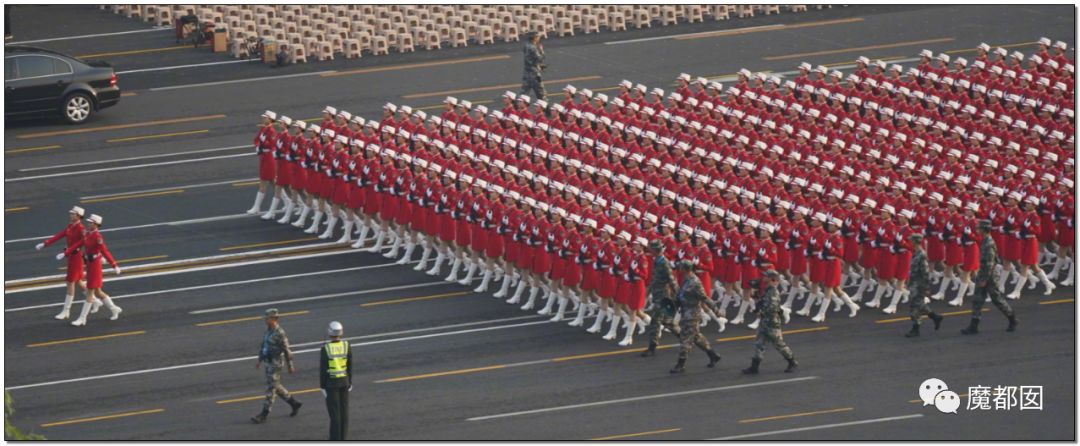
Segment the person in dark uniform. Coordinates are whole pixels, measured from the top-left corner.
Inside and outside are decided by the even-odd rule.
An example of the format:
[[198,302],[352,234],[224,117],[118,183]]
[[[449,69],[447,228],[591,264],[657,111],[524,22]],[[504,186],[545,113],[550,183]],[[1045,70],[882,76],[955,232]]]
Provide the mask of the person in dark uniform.
[[325,399],[330,421],[329,440],[345,440],[348,426],[348,395],[352,388],[352,355],[349,343],[341,339],[343,332],[343,327],[340,322],[334,321],[329,324],[328,333],[329,339],[320,351],[320,390]]
[[522,83],[521,94],[532,93],[535,99],[542,100],[546,99],[546,92],[543,85],[542,77],[542,73],[546,68],[544,61],[545,56],[540,34],[535,32],[530,32],[526,36],[527,41],[523,48],[524,62],[524,69],[522,79]]
[[989,300],[1006,316],[1009,322],[1007,332],[1014,332],[1018,323],[1014,311],[1004,298],[1001,290],[997,286],[996,268],[999,260],[995,243],[991,236],[992,222],[988,220],[981,220],[978,225],[979,232],[982,237],[980,248],[979,268],[976,272],[974,297],[972,301],[972,318],[968,327],[961,330],[962,334],[977,334],[981,318],[984,303]]
[[914,233],[909,236],[912,243],[912,257],[907,288],[910,292],[910,311],[909,315],[913,324],[911,330],[905,334],[905,337],[916,337],[920,335],[920,317],[925,314],[933,321],[935,330],[939,330],[943,317],[931,310],[928,304],[928,294],[930,283],[930,269],[925,250],[922,245],[923,235],[919,233]]

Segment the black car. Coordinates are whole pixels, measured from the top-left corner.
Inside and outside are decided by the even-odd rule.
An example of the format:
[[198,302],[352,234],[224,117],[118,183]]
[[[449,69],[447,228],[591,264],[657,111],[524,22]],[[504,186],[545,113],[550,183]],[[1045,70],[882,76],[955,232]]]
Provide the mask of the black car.
[[70,123],[77,124],[85,122],[97,111],[114,105],[119,102],[121,94],[117,77],[111,65],[105,62],[88,62],[60,53],[35,47],[7,45],[5,49],[5,119],[58,114]]

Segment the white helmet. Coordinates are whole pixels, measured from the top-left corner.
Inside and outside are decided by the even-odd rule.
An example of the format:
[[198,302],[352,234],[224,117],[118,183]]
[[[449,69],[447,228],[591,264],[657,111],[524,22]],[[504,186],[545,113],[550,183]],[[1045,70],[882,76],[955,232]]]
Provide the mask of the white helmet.
[[332,321],[329,325],[327,331],[328,336],[343,336],[343,327],[341,323],[337,321]]

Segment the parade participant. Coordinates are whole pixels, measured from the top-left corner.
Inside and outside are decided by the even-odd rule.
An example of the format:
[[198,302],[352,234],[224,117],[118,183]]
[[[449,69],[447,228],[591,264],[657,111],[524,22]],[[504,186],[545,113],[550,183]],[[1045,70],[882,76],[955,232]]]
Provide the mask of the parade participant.
[[282,115],[273,123],[279,125],[275,130],[275,139],[270,142],[273,165],[271,169],[273,176],[272,180],[274,191],[270,206],[261,218],[265,220],[271,220],[277,212],[282,210],[277,207],[279,203],[287,206],[290,201],[286,189],[291,179],[289,175],[290,166],[286,160],[286,154],[291,144],[292,136],[288,133],[293,121],[290,117]]
[[801,316],[809,316],[813,305],[820,302],[822,306],[827,308],[831,301],[824,300],[824,293],[825,263],[820,256],[823,248],[823,244],[827,235],[822,225],[828,218],[823,212],[815,212],[810,220],[808,236],[805,249],[807,260],[811,287],[804,306],[796,313]]
[[265,311],[264,320],[267,327],[257,359],[256,370],[263,368],[267,385],[266,393],[262,411],[250,419],[255,423],[260,424],[265,422],[278,395],[291,406],[291,417],[296,415],[303,404],[294,399],[290,393],[281,383],[281,372],[284,368],[292,375],[295,371],[293,364],[293,356],[285,330],[278,324],[279,314],[277,309],[272,308]]
[[117,275],[121,274],[121,269],[107,248],[99,230],[104,219],[93,213],[87,220],[85,232],[82,238],[71,245],[62,253],[57,255],[55,259],[60,260],[81,253],[86,270],[86,300],[83,305],[79,318],[71,323],[75,326],[82,326],[86,324],[86,319],[94,303],[95,296],[112,312],[110,320],[116,320],[122,311],[120,307],[115,305],[107,294],[102,290],[103,280],[102,261],[106,260],[110,263]]
[[502,271],[502,280],[499,291],[494,294],[494,298],[503,298],[508,296],[516,273],[515,269],[516,257],[516,245],[513,240],[520,214],[516,191],[507,191],[502,185],[493,185],[492,187],[497,193],[502,194],[502,206],[495,206],[492,216],[497,219],[493,221],[495,236],[489,239],[488,251],[494,253],[500,253],[497,262],[499,267]]
[[[800,206],[792,214],[792,222],[788,228],[784,248],[787,252],[790,260],[790,280],[788,296],[782,306],[790,310],[796,297],[800,294],[809,291],[803,284],[809,282],[807,257],[805,248],[809,233],[809,228],[806,223],[804,216],[810,212],[806,207]],[[863,277],[864,283],[869,279],[864,269]]]
[[545,58],[543,45],[541,42],[541,34],[534,32],[530,32],[526,34],[526,43],[523,49],[524,59],[524,69],[522,79],[522,86],[519,94],[523,95],[527,93],[532,93],[536,99],[543,100],[547,98],[542,79],[542,73],[546,68],[544,61]]
[[339,134],[334,138],[333,153],[327,156],[328,163],[324,167],[325,180],[324,189],[329,217],[326,230],[318,236],[321,240],[331,238],[338,221],[342,219],[342,208],[348,204],[348,186],[344,179],[350,157],[348,150],[349,140],[346,136]]
[[977,202],[968,202],[963,208],[962,218],[957,220],[960,226],[956,242],[961,247],[963,260],[959,268],[960,285],[956,297],[947,303],[951,306],[961,306],[965,296],[972,295],[975,287],[971,278],[972,273],[978,271],[980,258],[979,253],[980,234],[976,228],[976,213],[980,210]]
[[453,230],[446,239],[450,252],[449,258],[453,260],[450,273],[444,280],[448,282],[457,282],[459,272],[465,263],[468,256],[470,231],[469,224],[466,220],[470,211],[468,189],[473,177],[463,171],[458,173],[456,177],[458,181],[453,189],[453,199],[449,201],[449,216],[453,221]]
[[880,294],[875,291],[875,298],[865,304],[866,307],[875,308],[879,306],[881,297],[884,293],[885,284],[878,282],[876,274],[876,251],[872,245],[877,228],[880,223],[874,214],[874,209],[877,205],[876,201],[871,198],[863,198],[860,208],[864,211],[856,234],[856,238],[860,252],[858,264],[862,271],[862,279],[853,297],[853,301],[862,301],[863,293],[873,288],[880,290]]
[[919,233],[913,233],[910,237],[913,253],[910,268],[910,277],[906,286],[910,292],[909,304],[910,308],[909,316],[912,321],[912,327],[905,337],[917,337],[920,333],[921,316],[925,314],[933,321],[935,330],[940,328],[943,317],[931,310],[927,304],[929,300],[928,296],[930,267],[923,244],[923,235]]
[[579,296],[581,302],[578,308],[577,317],[568,325],[577,327],[583,325],[586,312],[594,311],[600,307],[600,300],[596,292],[598,281],[598,272],[593,266],[596,261],[596,249],[599,245],[596,232],[598,224],[593,218],[584,218],[581,227],[581,235],[577,251],[574,258],[581,275],[579,287],[580,291]]
[[676,297],[681,309],[680,334],[680,348],[676,365],[669,373],[685,373],[685,365],[689,352],[695,345],[709,356],[708,368],[714,368],[721,358],[712,348],[709,342],[699,331],[702,305],[711,306],[715,305],[704,293],[704,288],[694,272],[694,266],[691,260],[682,260],[676,265],[676,269],[682,273],[684,279]]
[[342,340],[343,332],[343,327],[340,322],[334,321],[329,324],[327,332],[329,339],[320,350],[319,375],[320,379],[320,391],[325,399],[330,422],[329,440],[346,440],[348,428],[348,396],[352,389],[353,357],[349,342]]
[[273,145],[277,137],[274,125],[278,115],[271,111],[265,111],[261,116],[261,122],[253,142],[256,154],[259,160],[259,186],[253,206],[245,212],[250,215],[258,214],[268,188],[272,188],[272,182],[275,176],[275,167],[273,155]]
[[283,215],[277,222],[281,224],[287,224],[291,222],[295,212],[299,212],[304,204],[302,187],[304,182],[303,171],[298,163],[307,144],[303,136],[303,132],[307,126],[305,122],[300,120],[293,120],[288,129],[288,139],[285,141],[287,145],[282,152],[282,158],[278,161],[277,172],[288,172],[283,175],[279,174],[276,180],[283,187],[285,204]]
[[630,257],[628,245],[632,238],[629,232],[621,231],[614,239],[614,245],[611,249],[610,260],[606,273],[602,275],[601,282],[602,296],[606,296],[610,301],[609,307],[612,311],[611,324],[608,332],[602,339],[607,340],[614,340],[617,336],[617,331],[621,321],[624,328],[628,328],[628,332],[633,333],[629,329],[631,317],[628,313],[626,303],[627,294],[624,273]]
[[1061,178],[1058,183],[1059,190],[1055,206],[1055,219],[1057,238],[1057,243],[1059,247],[1058,258],[1064,260],[1060,270],[1066,274],[1065,278],[1060,284],[1067,287],[1073,285],[1075,269],[1075,251],[1074,247],[1075,239],[1075,207],[1073,193],[1074,181],[1068,178]]
[[1029,276],[1033,270],[1037,279],[1041,281],[1045,288],[1044,295],[1051,295],[1056,286],[1049,281],[1038,263],[1039,251],[1037,236],[1039,232],[1040,219],[1034,208],[1039,204],[1039,198],[1032,194],[1022,200],[1022,206],[1015,215],[1017,216],[1018,227],[1014,229],[1014,238],[1018,244],[1020,272],[1020,277],[1014,290],[1006,296],[1010,299],[1018,299],[1025,283],[1034,279]]
[[751,366],[741,371],[745,374],[759,374],[759,367],[767,344],[772,344],[788,363],[785,373],[791,373],[799,366],[791,350],[784,341],[782,333],[782,325],[783,311],[780,301],[778,288],[779,284],[780,274],[774,270],[765,271],[764,278],[766,282],[765,289],[758,301],[757,311],[762,321],[757,330]]
[[359,216],[362,212],[364,196],[362,186],[359,181],[358,177],[362,170],[364,162],[363,156],[364,142],[358,139],[350,140],[349,154],[346,162],[342,168],[342,176],[343,182],[342,187],[347,198],[342,206],[341,213],[344,224],[344,234],[336,243],[352,243],[352,230],[357,221],[362,221]]
[[371,194],[366,199],[379,203],[369,213],[372,219],[372,225],[376,227],[376,243],[370,247],[363,250],[365,252],[380,253],[386,243],[393,245],[397,240],[394,231],[393,217],[396,211],[396,194],[393,190],[395,186],[394,160],[397,156],[397,152],[391,148],[392,143],[383,146],[378,154],[379,162],[373,176]]
[[316,211],[311,224],[304,232],[308,234],[318,234],[322,218],[330,216],[331,185],[328,175],[328,170],[332,168],[331,163],[335,155],[335,149],[337,132],[323,127],[321,140],[316,149],[317,153],[310,166],[318,170],[308,172],[308,183],[316,189]]
[[[84,274],[83,257],[77,248],[68,258],[65,280],[66,284],[66,294],[62,310],[55,318],[59,320],[69,319],[70,309],[74,300],[76,285],[85,290],[87,283],[83,280]],[[63,238],[66,242],[66,249],[82,241],[84,230],[81,220],[84,214],[84,209],[74,205],[68,214],[69,221],[66,227],[45,241],[37,244],[34,248],[39,251]],[[94,300],[95,305],[98,300]]]
[[652,304],[652,308],[650,312],[651,320],[647,327],[646,336],[649,341],[648,348],[640,355],[644,357],[653,356],[658,345],[664,329],[679,337],[680,332],[673,320],[678,309],[678,302],[676,298],[677,285],[670,261],[664,256],[664,242],[658,238],[649,242],[648,253],[652,258],[651,276],[649,282],[648,291]]
[[554,322],[563,321],[567,306],[572,302],[581,309],[587,306],[583,304],[577,287],[580,282],[581,273],[579,265],[574,261],[581,239],[578,229],[582,219],[578,214],[571,214],[561,208],[557,211],[563,218],[563,226],[561,234],[557,237],[558,243],[555,254],[558,267],[553,267],[553,271],[559,271],[559,276],[556,280],[553,275],[553,284],[556,288],[558,297],[558,308],[555,314],[550,320]]
[[996,245],[990,234],[992,229],[992,222],[988,220],[981,220],[978,225],[978,229],[981,240],[979,247],[979,267],[975,277],[975,290],[972,303],[972,318],[968,326],[960,331],[964,334],[977,334],[981,318],[982,308],[986,300],[990,300],[1009,320],[1007,332],[1014,332],[1018,322],[1014,311],[1002,295],[1002,291],[997,286],[997,282],[994,277],[998,272],[995,268],[998,260]]
[[913,211],[905,209],[896,214],[898,223],[892,228],[893,239],[888,244],[889,255],[893,257],[894,268],[890,273],[890,279],[886,285],[893,290],[890,302],[883,311],[887,314],[895,313],[897,305],[910,297],[910,291],[907,287],[907,282],[910,276],[910,269],[912,253],[910,235],[916,232],[911,227],[910,222],[915,216]]
[[823,269],[821,285],[824,289],[824,298],[817,314],[811,320],[815,322],[824,322],[829,304],[837,297],[850,309],[849,317],[855,317],[858,312],[859,308],[840,287],[842,271],[841,257],[843,250],[843,239],[838,230],[843,224],[841,220],[835,217],[827,220],[826,227],[827,234],[821,244],[821,249],[818,254]]
[[[643,313],[646,296],[645,284],[649,277],[650,273],[648,260],[644,253],[644,248],[648,242],[644,237],[637,237],[632,244],[630,253],[623,269],[625,287],[624,296],[623,310],[629,319],[629,324],[624,338],[618,345],[623,346],[632,345],[634,330],[640,327],[642,333],[647,325],[651,324],[651,317]],[[639,317],[642,321],[639,327]]]
[[383,254],[384,258],[393,259],[400,255],[400,249],[404,244],[410,256],[416,241],[408,227],[411,207],[405,199],[411,182],[411,172],[412,156],[407,153],[410,134],[399,131],[398,136],[398,143],[394,146],[399,148],[390,159],[384,170],[388,178],[388,187],[384,192],[380,216],[386,223],[393,238],[393,242],[389,251]]
[[961,281],[960,273],[964,260],[963,242],[961,238],[964,224],[964,218],[960,211],[963,204],[958,197],[952,197],[947,200],[947,208],[941,230],[938,238],[944,246],[945,255],[943,265],[943,271],[944,277],[941,282],[938,292],[930,297],[934,300],[944,300],[945,292],[950,289],[950,283],[955,285],[951,289],[956,289]]
[[599,314],[595,322],[587,331],[594,334],[600,331],[603,323],[606,319],[610,319],[612,324],[618,324],[618,320],[614,318],[615,312],[613,306],[613,281],[608,280],[610,276],[607,272],[611,266],[611,261],[615,247],[612,237],[615,233],[615,228],[609,224],[604,224],[600,230],[599,237],[594,243],[594,252],[592,265],[595,296],[599,299]]
[[[318,170],[315,165],[317,160],[317,151],[319,147],[319,137],[322,128],[313,124],[305,126],[309,137],[299,139],[300,144],[297,148],[297,164],[293,175],[294,187],[303,198],[301,203],[302,207],[300,214],[297,219],[291,225],[297,228],[303,228],[308,215],[316,205],[317,195],[317,183],[308,178],[317,174]],[[298,142],[294,138],[294,145]]]
[[433,200],[433,207],[434,215],[432,220],[433,238],[437,240],[437,256],[433,266],[426,273],[432,276],[440,275],[441,266],[444,260],[456,258],[453,248],[453,240],[456,233],[456,222],[451,213],[457,198],[457,192],[454,185],[458,174],[447,167],[443,169],[440,178],[441,186],[436,189],[437,194]]
[[377,181],[378,173],[381,169],[379,154],[381,147],[374,143],[370,143],[360,149],[358,154],[361,158],[356,161],[356,170],[349,173],[353,178],[353,185],[350,190],[349,201],[360,206],[353,211],[356,218],[355,224],[361,228],[357,239],[350,247],[354,249],[364,248],[368,233],[377,226],[376,214],[379,208],[378,196],[373,187]]

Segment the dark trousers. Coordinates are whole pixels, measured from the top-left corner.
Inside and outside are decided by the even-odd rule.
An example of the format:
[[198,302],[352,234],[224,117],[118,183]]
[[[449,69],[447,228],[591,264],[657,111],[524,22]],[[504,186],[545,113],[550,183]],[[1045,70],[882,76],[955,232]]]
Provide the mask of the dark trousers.
[[345,440],[348,426],[348,396],[349,392],[347,387],[334,388],[327,389],[326,403],[330,421],[330,429],[329,440]]

